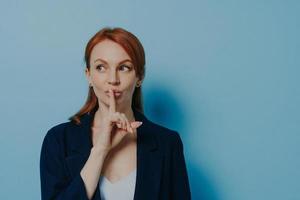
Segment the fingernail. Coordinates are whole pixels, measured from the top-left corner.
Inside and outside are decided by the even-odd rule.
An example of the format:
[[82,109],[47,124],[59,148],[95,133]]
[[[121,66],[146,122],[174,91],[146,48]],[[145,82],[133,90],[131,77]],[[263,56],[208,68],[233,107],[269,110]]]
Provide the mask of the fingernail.
[[141,126],[143,122],[139,121],[138,123],[137,121],[137,127]]

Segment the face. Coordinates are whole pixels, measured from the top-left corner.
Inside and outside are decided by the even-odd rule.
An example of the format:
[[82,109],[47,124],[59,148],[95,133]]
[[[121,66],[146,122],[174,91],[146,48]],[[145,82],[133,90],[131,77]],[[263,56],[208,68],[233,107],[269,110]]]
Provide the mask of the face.
[[139,79],[136,77],[136,73],[131,59],[124,49],[117,43],[110,40],[103,40],[94,46],[90,56],[90,70],[86,69],[86,75],[89,82],[93,87],[93,89],[98,99],[99,105],[103,104],[109,105],[109,89],[113,89],[115,93],[116,106],[120,108],[131,107],[132,98],[135,87]]

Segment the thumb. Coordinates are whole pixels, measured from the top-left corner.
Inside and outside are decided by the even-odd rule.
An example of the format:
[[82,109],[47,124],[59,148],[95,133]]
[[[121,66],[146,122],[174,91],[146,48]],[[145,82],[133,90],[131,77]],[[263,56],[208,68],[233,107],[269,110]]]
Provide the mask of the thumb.
[[135,129],[141,126],[143,122],[139,121],[134,121],[136,122],[131,122],[131,127]]

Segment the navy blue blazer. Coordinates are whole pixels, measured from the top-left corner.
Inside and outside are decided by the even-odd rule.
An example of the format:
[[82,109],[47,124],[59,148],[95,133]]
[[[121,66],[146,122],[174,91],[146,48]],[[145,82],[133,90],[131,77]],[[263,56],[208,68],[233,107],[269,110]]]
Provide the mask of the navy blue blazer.
[[[177,132],[154,123],[147,119],[145,115],[133,108],[135,119],[144,123],[137,129],[137,173],[134,200],[191,200],[191,195],[188,175],[185,162],[182,140]],[[40,170],[41,192],[42,200],[48,200],[52,199],[61,200],[88,200],[83,180],[80,175],[80,172],[88,158],[92,147],[91,131],[91,127],[94,115],[94,111],[81,116],[81,124],[78,125],[71,121],[59,124],[49,129],[43,140],[40,156]],[[94,200],[101,200],[99,186],[99,182],[92,198]]]

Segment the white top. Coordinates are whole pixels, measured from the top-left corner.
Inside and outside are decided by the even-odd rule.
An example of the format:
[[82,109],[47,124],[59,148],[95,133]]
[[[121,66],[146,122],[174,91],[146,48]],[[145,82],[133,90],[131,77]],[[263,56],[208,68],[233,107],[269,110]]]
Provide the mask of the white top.
[[100,176],[99,182],[99,186],[101,198],[101,200],[121,200],[119,199],[126,200],[133,200],[134,198],[135,187],[136,181],[136,169],[135,169],[128,175],[120,180],[116,182],[112,183],[104,176]]

